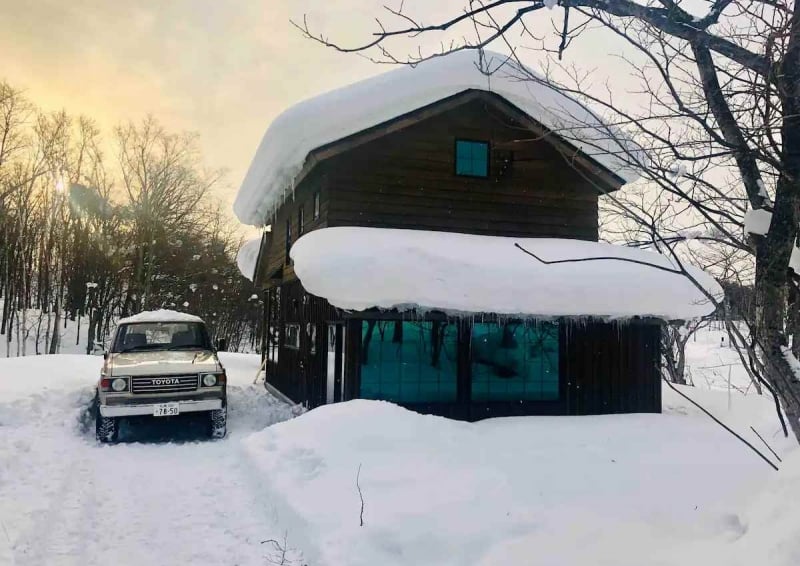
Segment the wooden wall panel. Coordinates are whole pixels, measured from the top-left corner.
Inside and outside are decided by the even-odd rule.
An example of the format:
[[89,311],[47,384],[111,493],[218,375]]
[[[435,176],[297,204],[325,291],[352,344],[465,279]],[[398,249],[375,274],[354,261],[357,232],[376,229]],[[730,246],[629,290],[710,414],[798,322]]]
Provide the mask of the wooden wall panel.
[[564,361],[562,368],[562,379],[566,379],[568,384],[568,409],[571,414],[599,414],[661,411],[660,342],[661,325],[654,323],[635,322],[631,323],[608,323],[591,321],[585,323],[573,322],[566,332],[562,350]]
[[[280,286],[279,318],[273,322],[279,333],[278,359],[267,376],[267,381],[296,402],[301,403],[308,407],[315,407],[325,403],[326,397],[327,362],[327,323],[336,320],[338,316],[337,311],[325,300],[307,293],[297,280]],[[286,347],[285,327],[289,324],[298,324],[300,328],[300,349]],[[316,328],[313,354],[311,346],[311,338],[308,332],[310,325]]]
[[[475,99],[456,108],[333,157],[325,162],[329,192],[328,224],[332,226],[351,225],[438,230],[510,236],[559,237],[597,240],[598,190],[572,168],[556,149],[482,99]],[[456,139],[488,140],[491,148],[490,173],[487,179],[457,176],[454,171]]]

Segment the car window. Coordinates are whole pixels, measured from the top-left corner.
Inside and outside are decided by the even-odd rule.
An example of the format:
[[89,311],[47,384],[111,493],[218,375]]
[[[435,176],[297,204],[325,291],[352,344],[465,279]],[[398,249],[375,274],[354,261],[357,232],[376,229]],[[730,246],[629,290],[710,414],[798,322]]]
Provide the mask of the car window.
[[134,323],[121,325],[118,331],[112,351],[116,353],[121,352],[143,350],[170,350],[210,348],[210,342],[204,325],[200,323],[186,322],[149,322],[145,323]]

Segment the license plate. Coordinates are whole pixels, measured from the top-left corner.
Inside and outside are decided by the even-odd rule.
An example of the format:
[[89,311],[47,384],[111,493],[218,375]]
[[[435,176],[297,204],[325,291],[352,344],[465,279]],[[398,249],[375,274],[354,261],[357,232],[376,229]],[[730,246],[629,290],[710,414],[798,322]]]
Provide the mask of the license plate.
[[175,416],[180,414],[180,408],[179,403],[164,403],[154,405],[153,415],[154,417]]

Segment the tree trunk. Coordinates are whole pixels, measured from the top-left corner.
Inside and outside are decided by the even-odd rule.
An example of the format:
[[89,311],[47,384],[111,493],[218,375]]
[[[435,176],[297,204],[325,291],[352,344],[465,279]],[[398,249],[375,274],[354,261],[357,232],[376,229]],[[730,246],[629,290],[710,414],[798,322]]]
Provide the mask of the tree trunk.
[[52,338],[50,344],[49,350],[49,354],[55,354],[58,352],[60,336],[60,330],[59,326],[60,318],[60,310],[59,297],[56,297],[55,310],[55,318],[52,330]]
[[800,442],[800,382],[784,356],[783,349],[789,345],[784,329],[787,318],[787,286],[789,259],[796,235],[796,210],[800,188],[800,178],[792,184],[784,175],[778,182],[775,207],[769,232],[756,243],[756,310],[757,334],[766,358],[765,377],[779,396],[790,427]]
[[784,326],[787,320],[787,298],[789,263],[791,252],[796,242],[798,218],[798,205],[800,201],[800,3],[796,3],[793,9],[793,16],[786,53],[775,75],[779,81],[783,115],[781,127],[782,155],[782,166],[776,187],[775,205],[769,230],[766,236],[756,244],[756,310],[757,332],[767,360],[766,377],[779,396],[791,428],[800,442],[800,379],[794,373],[781,349],[788,346]]

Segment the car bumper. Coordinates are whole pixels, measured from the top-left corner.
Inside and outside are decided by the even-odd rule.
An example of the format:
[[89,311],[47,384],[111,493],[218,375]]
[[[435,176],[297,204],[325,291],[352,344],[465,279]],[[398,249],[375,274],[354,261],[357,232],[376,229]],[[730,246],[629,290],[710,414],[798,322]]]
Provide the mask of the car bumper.
[[207,411],[218,410],[223,408],[223,400],[218,398],[217,399],[195,400],[182,400],[174,401],[169,399],[165,399],[159,403],[143,403],[127,405],[100,405],[99,410],[102,417],[117,417],[147,415],[153,415],[155,406],[162,403],[171,402],[175,402],[179,404],[180,413],[198,412]]

